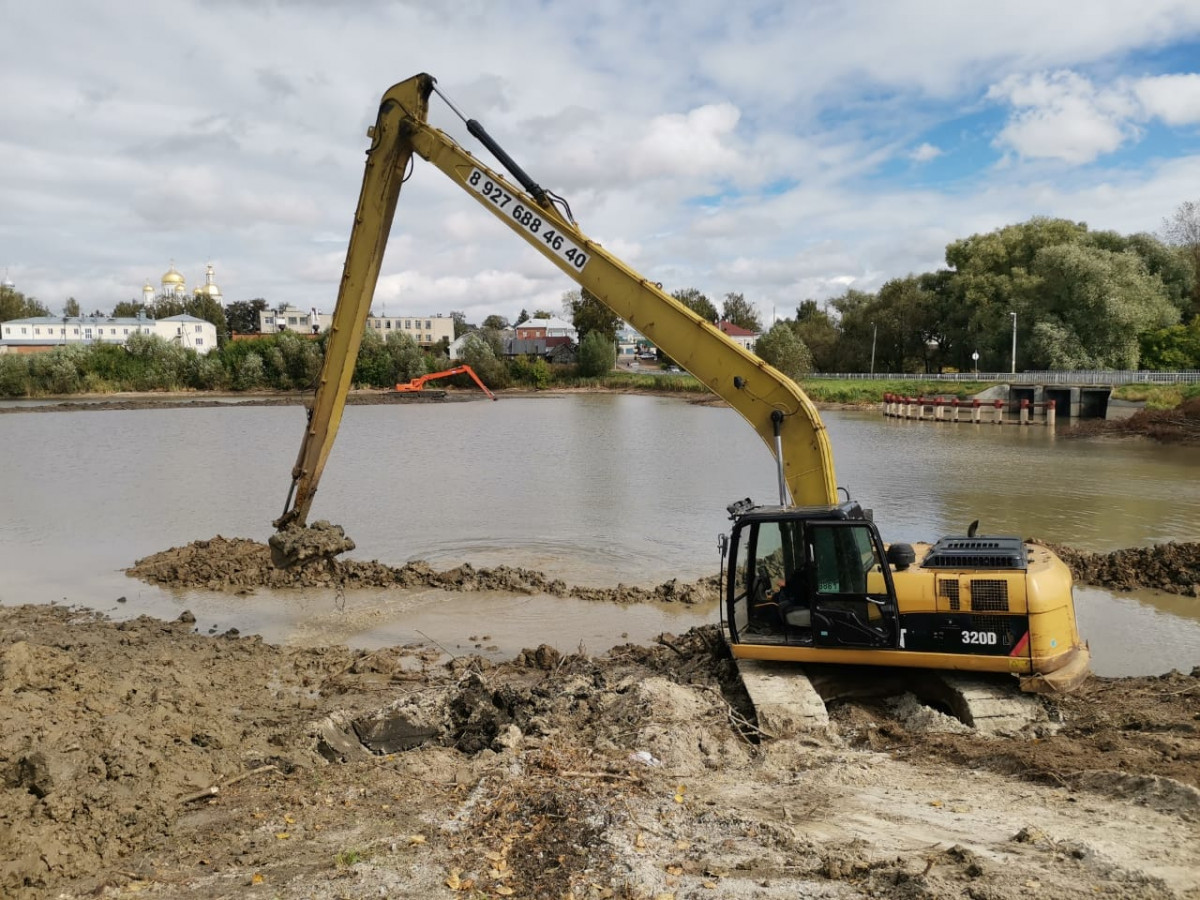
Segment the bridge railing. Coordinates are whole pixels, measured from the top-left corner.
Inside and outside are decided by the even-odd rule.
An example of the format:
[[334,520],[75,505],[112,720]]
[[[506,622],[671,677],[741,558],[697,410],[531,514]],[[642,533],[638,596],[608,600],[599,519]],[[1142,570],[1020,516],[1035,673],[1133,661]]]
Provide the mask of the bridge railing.
[[1079,370],[1075,371],[1049,371],[1006,373],[973,373],[969,372],[947,373],[822,373],[812,375],[813,379],[900,381],[992,382],[1014,384],[1033,384],[1106,385],[1113,386],[1131,384],[1177,384],[1200,383],[1200,370],[1162,371]]

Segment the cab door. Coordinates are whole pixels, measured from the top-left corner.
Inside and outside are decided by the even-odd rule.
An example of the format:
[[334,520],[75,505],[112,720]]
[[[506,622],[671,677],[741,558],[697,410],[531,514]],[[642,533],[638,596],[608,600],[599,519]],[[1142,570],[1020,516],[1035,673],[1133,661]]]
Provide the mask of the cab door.
[[895,648],[899,646],[898,609],[890,570],[885,561],[882,542],[872,523],[860,521],[809,521],[807,525],[806,549],[809,555],[809,595],[812,599],[813,644],[820,647]]

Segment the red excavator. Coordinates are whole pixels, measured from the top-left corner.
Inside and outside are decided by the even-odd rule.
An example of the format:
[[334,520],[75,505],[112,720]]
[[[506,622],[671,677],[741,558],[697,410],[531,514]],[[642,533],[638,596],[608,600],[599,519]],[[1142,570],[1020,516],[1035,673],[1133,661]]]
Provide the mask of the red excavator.
[[498,398],[486,387],[470,366],[464,364],[451,369],[424,375],[405,383],[396,383],[395,392],[420,392],[428,381],[444,378],[464,373],[468,374],[471,378],[488,397],[494,401]]

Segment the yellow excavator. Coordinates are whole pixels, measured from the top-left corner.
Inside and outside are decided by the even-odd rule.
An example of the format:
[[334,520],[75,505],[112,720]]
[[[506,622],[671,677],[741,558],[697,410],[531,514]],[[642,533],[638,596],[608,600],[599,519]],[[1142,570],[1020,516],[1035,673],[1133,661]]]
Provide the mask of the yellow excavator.
[[427,121],[429,98],[438,89],[434,78],[422,73],[386,91],[369,135],[365,173],[325,356],[285,507],[272,542],[304,526],[340,422],[400,191],[415,156],[425,160],[736,410],[760,436],[777,460],[779,504],[758,507],[747,499],[730,505],[731,531],[719,539],[724,577],[721,619],[733,656],[748,660],[830,663],[1011,674],[1029,691],[1069,690],[1088,676],[1089,653],[1077,630],[1069,569],[1047,548],[1013,537],[976,535],[974,525],[963,535],[943,538],[931,545],[885,544],[870,512],[837,486],[829,438],[815,407],[799,386],[592,241],[577,225],[566,202],[531,179],[475,120],[464,120],[468,131],[496,157],[517,184],[493,170]]

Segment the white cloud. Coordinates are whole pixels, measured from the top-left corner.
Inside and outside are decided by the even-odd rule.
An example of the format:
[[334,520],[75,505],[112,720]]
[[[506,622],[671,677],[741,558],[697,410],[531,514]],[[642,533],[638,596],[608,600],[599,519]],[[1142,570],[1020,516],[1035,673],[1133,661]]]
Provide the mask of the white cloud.
[[[1097,165],[1150,119],[1182,127],[1197,122],[1197,75],[1127,71],[1129,58],[1200,37],[1200,3],[1182,0],[947,5],[941,0],[750,0],[733,6],[720,0],[618,0],[585,8],[555,0],[503,0],[446,7],[378,2],[367,16],[333,3],[167,0],[144,9],[124,2],[58,12],[52,3],[10,5],[0,83],[6,106],[0,142],[0,263],[23,290],[56,307],[71,294],[88,310],[138,296],[143,277],[157,278],[173,257],[192,281],[212,258],[225,295],[331,309],[363,173],[364,133],[387,86],[417,71],[430,71],[465,114],[477,117],[537,181],[567,197],[587,233],[667,287],[696,286],[712,296],[742,289],[761,308],[781,308],[937,265],[946,240],[1040,214],[1059,214],[1126,231],[1155,226],[1183,197],[1200,197],[1199,167],[1176,165],[1183,147],[1165,147],[1153,166],[1112,174]],[[513,316],[523,307],[554,308],[573,283],[420,161],[402,190],[379,296],[413,314],[458,309]],[[967,154],[938,126],[975,111],[983,95],[1013,111],[1000,140],[1017,163],[998,171],[991,149],[972,171]],[[435,97],[430,120],[486,159],[459,121]],[[919,162],[920,190],[880,177],[897,158]],[[1070,181],[1039,175],[1072,160]],[[404,71],[397,71],[396,35],[405,38]],[[938,181],[948,160],[956,166],[955,183]]]
[[926,142],[921,144],[909,153],[909,158],[916,162],[921,163],[932,161],[938,157],[943,155],[944,151],[932,144]]
[[1111,152],[1137,133],[1130,120],[1138,109],[1124,91],[1097,89],[1088,79],[1068,70],[1048,74],[1042,73],[1010,77],[989,89],[987,98],[1007,102],[1017,109],[997,138],[997,145],[1010,147],[1023,157],[1057,159],[1076,164],[1090,162],[1102,154]]
[[1160,118],[1166,123],[1174,126],[1200,123],[1200,74],[1171,75],[1140,79],[1132,85],[1134,92],[1148,114]]

